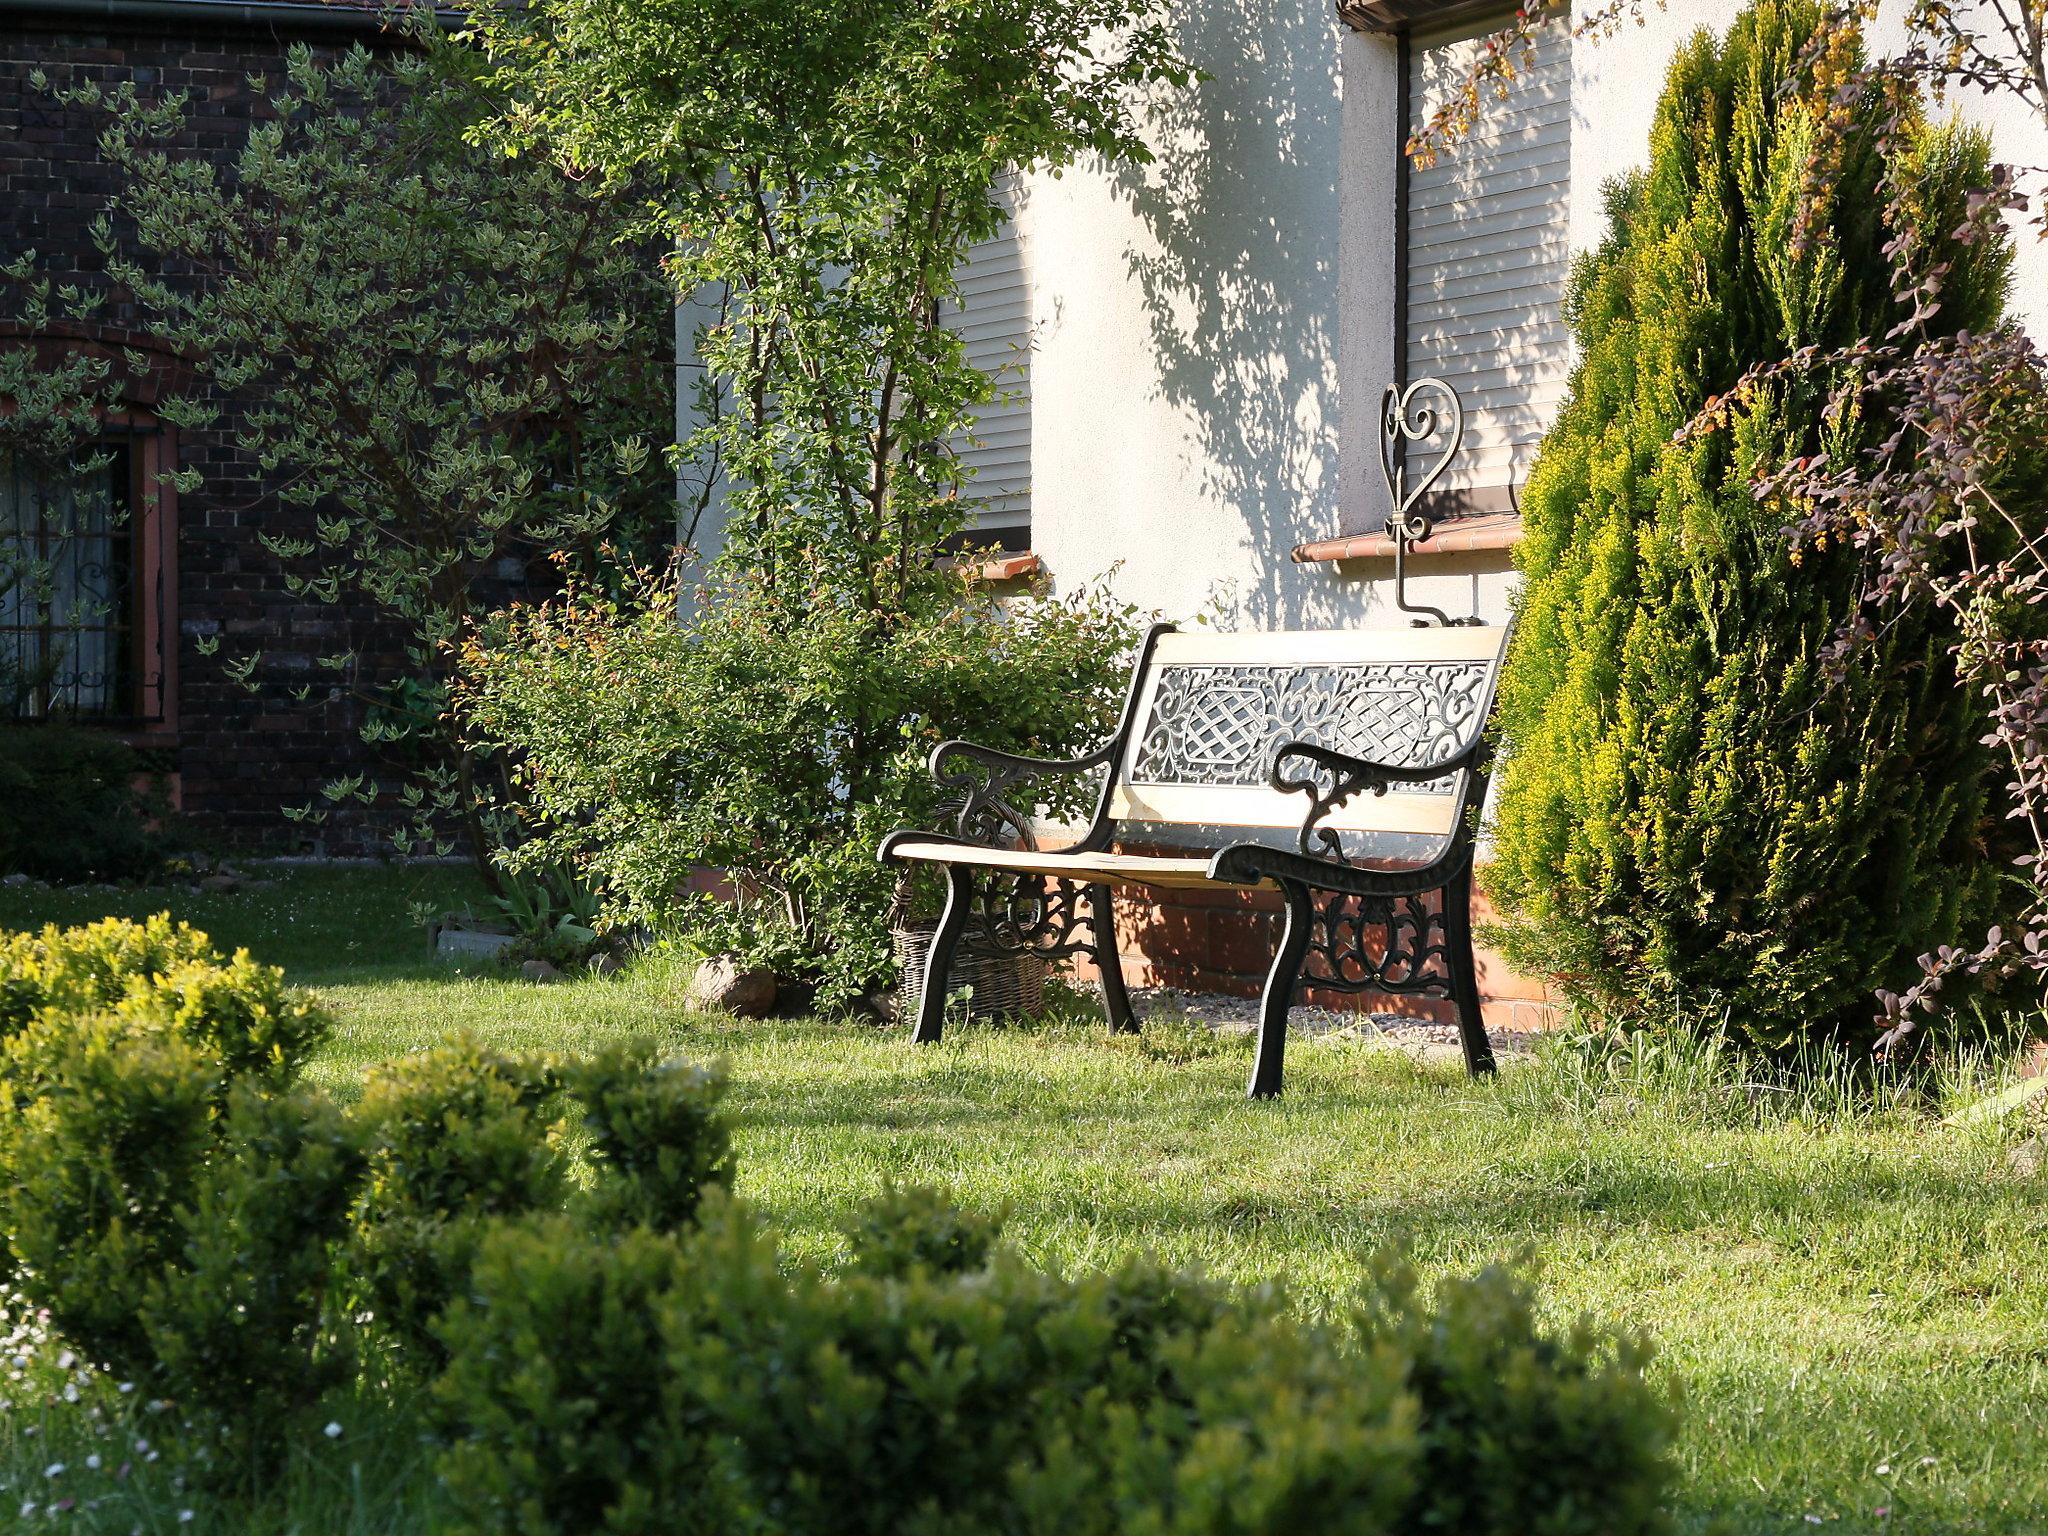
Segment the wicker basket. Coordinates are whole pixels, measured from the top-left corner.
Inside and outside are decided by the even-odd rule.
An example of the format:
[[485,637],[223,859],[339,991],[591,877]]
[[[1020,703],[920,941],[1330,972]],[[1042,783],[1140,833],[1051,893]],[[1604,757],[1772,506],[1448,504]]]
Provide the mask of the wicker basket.
[[[965,1011],[971,1018],[1036,1017],[1043,1014],[1047,961],[1035,953],[993,954],[975,949],[963,940],[956,953],[949,982],[954,991],[972,987]],[[902,972],[899,990],[899,1018],[912,1019],[920,1009],[925,965],[937,923],[898,924],[892,931],[894,953]]]

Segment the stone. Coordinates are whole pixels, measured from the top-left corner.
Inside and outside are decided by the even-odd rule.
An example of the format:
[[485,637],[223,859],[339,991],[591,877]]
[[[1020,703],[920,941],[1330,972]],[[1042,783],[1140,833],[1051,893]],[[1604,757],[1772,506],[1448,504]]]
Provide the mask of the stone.
[[524,962],[521,966],[520,972],[523,978],[531,982],[544,983],[557,979],[561,974],[557,967],[545,960],[535,959]]
[[743,968],[732,956],[718,956],[699,964],[689,988],[689,1000],[694,1007],[725,1012],[744,1018],[762,1018],[774,1008],[778,988],[774,974],[766,968]]
[[616,974],[624,969],[624,961],[617,955],[609,951],[599,951],[591,956],[587,963],[587,969],[591,975],[599,977],[608,977]]
[[6,876],[0,883],[8,887],[22,887],[31,884],[31,877],[25,873],[16,873]]
[[2012,1148],[2007,1157],[2008,1169],[2016,1178],[2031,1178],[2037,1176],[2048,1161],[2048,1143],[2040,1137],[2034,1137]]
[[201,892],[209,894],[228,894],[239,890],[242,882],[236,875],[220,873],[207,876],[198,882],[198,888]]

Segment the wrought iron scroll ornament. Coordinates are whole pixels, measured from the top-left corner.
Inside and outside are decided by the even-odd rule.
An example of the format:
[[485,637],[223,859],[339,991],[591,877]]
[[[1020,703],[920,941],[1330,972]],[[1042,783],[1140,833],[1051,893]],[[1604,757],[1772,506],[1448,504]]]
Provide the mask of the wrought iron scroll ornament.
[[984,846],[1036,851],[1038,846],[1032,827],[1031,813],[1036,807],[1036,800],[1018,801],[1012,790],[1052,773],[1071,773],[1108,768],[1119,746],[1115,742],[1073,762],[1052,762],[1021,757],[962,742],[947,742],[934,754],[930,770],[939,788],[958,792],[952,826],[961,839]]
[[[1015,792],[1050,773],[1069,774],[1109,768],[1118,750],[1115,742],[1073,762],[1052,762],[1020,757],[962,742],[949,742],[933,755],[934,781],[959,795],[952,827],[961,840],[992,848],[1039,851],[1032,823],[1037,798]],[[972,883],[966,924],[982,952],[1011,955],[1029,952],[1051,959],[1089,952],[1092,946],[1094,913],[1080,882],[993,870],[956,871]]]
[[[1433,530],[1433,518],[1419,506],[1424,496],[1444,474],[1462,446],[1465,412],[1456,390],[1440,378],[1424,377],[1404,385],[1390,382],[1383,391],[1381,407],[1381,467],[1392,504],[1385,528],[1395,544],[1395,602],[1400,611],[1432,616],[1438,625],[1453,626],[1462,623],[1436,607],[1409,603],[1405,593],[1405,557],[1408,544],[1426,540]],[[1408,447],[1434,440],[1441,432],[1444,448],[1414,485],[1408,483]]]
[[[1302,823],[1297,840],[1298,850],[1305,856],[1326,858],[1339,863],[1348,862],[1339,833],[1323,824],[1330,814],[1364,791],[1385,796],[1393,780],[1385,768],[1304,743],[1293,743],[1283,747],[1276,756],[1270,777],[1273,788],[1282,792],[1307,794],[1311,806]],[[1305,771],[1292,771],[1296,762],[1305,765]]]
[[1331,991],[1394,995],[1411,994],[1442,995],[1449,985],[1449,947],[1441,911],[1423,894],[1378,895],[1361,893],[1319,892],[1302,976],[1306,985]]

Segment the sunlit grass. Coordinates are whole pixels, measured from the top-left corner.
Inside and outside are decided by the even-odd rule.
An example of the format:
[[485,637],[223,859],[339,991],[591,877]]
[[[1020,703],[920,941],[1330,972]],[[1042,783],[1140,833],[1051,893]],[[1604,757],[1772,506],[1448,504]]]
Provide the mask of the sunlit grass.
[[[1683,1502],[1689,1527],[1796,1529],[2025,1532],[2048,1525],[2048,1178],[2012,1172],[2013,1121],[1945,1128],[1939,1114],[1997,1077],[1996,1063],[1954,1069],[1941,1097],[1877,1101],[1845,1080],[1796,1091],[1743,1078],[1699,1049],[1644,1053],[1620,1066],[1560,1050],[1480,1084],[1356,1042],[1301,1040],[1290,1049],[1288,1095],[1273,1105],[1242,1100],[1248,1043],[1159,1026],[1135,1041],[1077,1022],[1023,1029],[965,1028],[925,1051],[871,1025],[794,1020],[741,1023],[688,1013],[680,964],[655,959],[618,978],[539,985],[437,967],[405,915],[409,900],[460,901],[465,879],[452,870],[294,872],[272,889],[225,896],[5,892],[0,923],[172,909],[320,987],[343,1026],[315,1074],[346,1094],[368,1063],[466,1027],[499,1044],[572,1048],[624,1031],[652,1031],[686,1053],[731,1061],[742,1193],[775,1214],[794,1252],[833,1257],[841,1215],[889,1178],[943,1182],[973,1206],[1007,1205],[1016,1243],[1051,1266],[1089,1266],[1143,1247],[1236,1280],[1284,1275],[1305,1308],[1343,1294],[1380,1243],[1405,1241],[1430,1273],[1464,1270],[1526,1251],[1542,1263],[1552,1306],[1649,1332],[1689,1400]],[[415,1426],[363,1425],[307,1451],[285,1488],[258,1513],[198,1507],[194,1524],[179,1528],[156,1494],[65,1516],[82,1529],[287,1530],[397,1533],[422,1527],[432,1494]],[[0,1518],[53,1460],[67,1420],[26,1438],[20,1406],[0,1416]]]

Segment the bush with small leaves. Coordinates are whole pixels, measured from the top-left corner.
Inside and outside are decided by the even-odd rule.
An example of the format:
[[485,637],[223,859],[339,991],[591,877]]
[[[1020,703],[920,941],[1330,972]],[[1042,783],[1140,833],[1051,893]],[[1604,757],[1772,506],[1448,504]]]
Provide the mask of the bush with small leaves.
[[[256,963],[244,949],[223,957],[204,933],[161,912],[140,923],[112,918],[88,925],[0,935],[0,1041],[20,1036],[39,1020],[60,1036],[73,1019],[107,1011],[189,1039],[220,1068],[219,1103],[225,1104],[228,1086],[247,1077],[277,1091],[291,1083],[332,1029],[332,1018],[314,999],[287,986],[281,969]],[[10,1044],[6,1069],[11,1079],[34,1081],[39,1045],[27,1041]]]
[[[869,1253],[900,1258],[891,1274],[857,1268],[838,1275],[786,1262],[761,1222],[719,1196],[696,1232],[608,1244],[563,1223],[503,1227],[486,1240],[470,1292],[443,1321],[451,1362],[435,1391],[453,1434],[443,1462],[464,1531],[580,1532],[1015,1533],[1020,1536],[1272,1536],[1310,1528],[1343,1533],[1523,1530],[1661,1533],[1673,1408],[1643,1373],[1643,1352],[1580,1327],[1560,1335],[1536,1327],[1529,1284],[1493,1274],[1443,1288],[1433,1306],[1421,1303],[1410,1271],[1391,1264],[1354,1321],[1303,1321],[1273,1289],[1241,1293],[1143,1260],[1073,1280],[1045,1274],[999,1246],[955,1265],[926,1260],[931,1232],[973,1228],[927,1193],[891,1192],[863,1220]],[[964,1260],[973,1242],[935,1250]]]
[[1629,1536],[1668,1529],[1663,1507],[1676,1473],[1669,1455],[1678,1429],[1678,1403],[1647,1379],[1651,1348],[1638,1338],[1609,1335],[1583,1316],[1560,1331],[1543,1326],[1535,1282],[1526,1271],[1491,1266],[1468,1278],[1447,1278],[1425,1302],[1412,1266],[1396,1256],[1382,1255],[1354,1318],[1357,1335],[1369,1347],[1390,1350],[1403,1360],[1409,1389],[1419,1402],[1425,1463],[1410,1528],[1475,1536],[1518,1536],[1537,1528],[1553,1536]]
[[282,1423],[281,1404],[308,1401],[323,1380],[312,1355],[333,1241],[341,1235],[359,1165],[332,1109],[291,1090],[306,1058],[331,1026],[326,1013],[243,952],[223,959],[204,934],[161,915],[142,923],[114,921],[0,938],[0,1229],[6,1236],[0,1267],[28,1278],[36,1300],[79,1351],[219,1427],[231,1420],[262,1438]]
[[336,1247],[347,1231],[349,1213],[366,1166],[357,1137],[337,1105],[309,1091],[269,1099],[242,1087],[231,1104],[223,1154],[202,1172],[189,1200],[173,1213],[177,1239],[163,1266],[145,1280],[139,1318],[152,1355],[151,1384],[233,1452],[240,1466],[267,1463],[325,1392],[345,1378],[352,1361],[343,1337],[322,1338],[323,1307],[330,1291]]
[[13,1111],[0,1124],[0,1192],[9,1260],[15,1273],[32,1275],[33,1296],[86,1357],[135,1376],[146,1370],[152,1348],[139,1316],[148,1284],[180,1245],[176,1212],[218,1146],[221,1073],[197,1043],[111,1014],[38,1024],[36,1092],[17,1096]]
[[734,1170],[729,1131],[720,1108],[728,1081],[723,1066],[702,1066],[663,1056],[656,1044],[642,1038],[607,1044],[588,1057],[562,1065],[562,1082],[579,1104],[597,1163],[597,1183],[587,1199],[590,1215],[600,1230],[639,1226],[668,1231],[691,1223],[708,1188],[730,1188]]
[[[140,765],[135,750],[103,730],[41,723],[0,725],[0,874],[22,873],[43,880],[119,879],[149,875],[163,862],[163,840],[150,824],[159,807],[136,788]],[[33,567],[35,555],[8,539],[4,564],[18,578],[24,554]],[[8,678],[0,671],[0,695],[6,694]]]
[[593,1241],[582,1223],[556,1216],[492,1223],[479,1242],[465,1290],[434,1325],[449,1362],[431,1391],[447,1437],[440,1463],[453,1530],[498,1536],[587,1531],[616,1536],[656,1536],[705,1526],[679,1524],[671,1516],[695,1505],[701,1470],[693,1457],[702,1429],[668,1420],[661,1303],[679,1289],[684,1250],[676,1237],[642,1228],[608,1242]]
[[365,1303],[381,1331],[399,1347],[401,1359],[430,1370],[442,1356],[429,1324],[461,1288],[486,1220],[560,1210],[568,1191],[568,1162],[548,1108],[560,1088],[553,1066],[541,1057],[497,1052],[465,1033],[433,1050],[386,1063],[371,1072],[355,1114],[369,1161],[369,1173],[357,1210],[350,1262]]
[[961,1210],[941,1189],[920,1185],[901,1186],[891,1183],[840,1226],[850,1246],[852,1271],[887,1278],[902,1278],[918,1268],[936,1274],[967,1273],[985,1268],[998,1243],[1008,1214],[1006,1208],[987,1214]]

